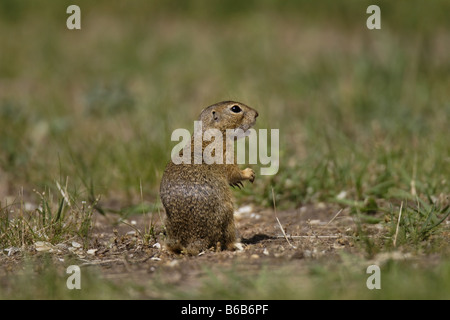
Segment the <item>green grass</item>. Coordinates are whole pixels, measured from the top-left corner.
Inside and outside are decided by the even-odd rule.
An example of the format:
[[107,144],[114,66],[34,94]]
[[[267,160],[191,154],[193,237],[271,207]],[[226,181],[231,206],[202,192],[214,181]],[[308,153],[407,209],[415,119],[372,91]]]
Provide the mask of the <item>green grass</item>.
[[[198,292],[186,292],[180,296],[174,296],[180,298],[221,299],[276,299],[285,300],[308,299],[449,299],[450,277],[448,266],[448,261],[436,266],[427,266],[411,265],[401,261],[388,260],[385,264],[380,267],[381,281],[381,289],[369,290],[366,285],[367,278],[372,274],[365,273],[369,264],[364,264],[353,257],[343,257],[349,260],[333,266],[317,263],[311,263],[302,271],[264,268],[256,275],[249,275],[233,270],[211,273]],[[174,291],[179,295],[179,291]]]
[[12,277],[4,277],[0,278],[0,282],[3,286],[0,290],[0,300],[52,300],[56,299],[61,300],[86,299],[130,299],[138,297],[137,294],[133,296],[130,291],[126,292],[130,295],[125,295],[122,288],[112,282],[101,278],[98,270],[90,268],[81,268],[81,289],[77,289],[69,290],[66,284],[67,280],[71,274],[66,273],[67,266],[71,265],[70,258],[65,258],[70,261],[60,262],[56,262],[48,255],[44,254],[37,259],[28,257],[19,271]]
[[13,247],[20,248],[27,248],[39,241],[44,241],[49,242],[55,245],[64,242],[75,239],[82,242],[87,246],[89,242],[89,235],[92,225],[92,215],[94,211],[95,203],[88,203],[87,201],[78,199],[75,194],[68,194],[67,187],[62,187],[58,184],[61,194],[57,196],[53,194],[48,190],[41,192],[36,192],[36,197],[40,200],[39,205],[35,207],[30,203],[26,203],[23,196],[17,198],[11,203],[0,203],[0,248],[4,249]]
[[[71,263],[69,258],[64,262],[55,262],[48,254],[25,262],[18,276],[0,278],[0,299],[173,299],[247,299],[256,300],[267,299],[271,300],[328,299],[449,299],[450,277],[448,260],[423,263],[419,261],[404,261],[388,257],[383,260],[362,260],[352,255],[342,254],[337,261],[318,260],[299,263],[298,267],[292,264],[288,267],[278,267],[264,266],[255,272],[242,271],[239,266],[217,270],[205,268],[202,279],[196,288],[182,289],[173,284],[159,281],[158,278],[142,279],[139,283],[123,279],[119,282],[103,277],[101,271],[94,267],[81,267],[81,290],[69,290],[66,285],[67,278],[71,275],[66,273],[66,267]],[[368,290],[366,282],[371,274],[366,272],[370,264],[380,264],[380,279],[381,289]]]
[[[236,99],[256,108],[260,115],[255,129],[280,129],[280,170],[276,176],[258,176],[252,186],[236,193],[237,200],[271,208],[273,188],[279,210],[290,209],[317,202],[335,203],[350,209],[360,223],[359,243],[367,258],[395,250],[448,256],[448,233],[450,158],[448,121],[450,113],[449,6],[447,1],[401,3],[377,0],[381,8],[382,30],[369,31],[365,26],[369,1],[322,1],[318,4],[307,1],[236,1],[226,4],[201,2],[153,1],[76,1],[82,11],[82,31],[68,31],[65,26],[67,1],[2,0],[0,4],[0,169],[0,248],[28,245],[41,240],[57,243],[71,237],[88,238],[90,217],[94,209],[127,214],[147,208],[157,209],[159,182],[174,143],[170,141],[171,131],[181,127],[192,130],[193,123],[204,106],[223,100]],[[427,288],[442,284],[436,296],[448,289],[448,276],[442,269],[448,261],[435,268],[428,268],[411,283]],[[260,278],[251,279],[246,290],[229,294],[240,298],[261,285],[291,289],[288,282],[266,283],[263,271]],[[374,241],[364,229],[366,223],[376,223],[383,227],[385,239]],[[387,270],[393,280],[403,265],[396,262]],[[59,181],[70,198],[71,206],[66,203],[54,181]],[[406,297],[413,297],[405,284],[391,294],[404,290]],[[220,297],[221,287],[219,281],[214,296]],[[336,272],[322,281],[332,283]],[[33,205],[37,210],[25,210],[25,203]],[[339,297],[333,292],[316,296]],[[405,272],[412,275],[415,269],[409,266]],[[435,277],[443,277],[447,280],[440,284]],[[365,292],[362,297],[379,297]],[[392,297],[386,288],[384,297]]]

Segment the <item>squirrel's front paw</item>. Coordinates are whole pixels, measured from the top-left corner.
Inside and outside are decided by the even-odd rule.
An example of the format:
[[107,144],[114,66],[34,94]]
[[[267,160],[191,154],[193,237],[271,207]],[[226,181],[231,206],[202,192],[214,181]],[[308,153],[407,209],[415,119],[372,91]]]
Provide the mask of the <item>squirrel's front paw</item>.
[[242,171],[242,176],[243,174],[244,179],[246,179],[253,183],[255,178],[255,174],[253,170],[251,168],[247,168]]

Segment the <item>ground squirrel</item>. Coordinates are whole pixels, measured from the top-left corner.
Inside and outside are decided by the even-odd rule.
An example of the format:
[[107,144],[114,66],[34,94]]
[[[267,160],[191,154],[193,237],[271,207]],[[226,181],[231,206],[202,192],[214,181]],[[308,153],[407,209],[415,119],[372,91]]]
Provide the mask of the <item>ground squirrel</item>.
[[[241,171],[235,161],[231,164],[216,164],[218,163],[208,164],[202,159],[200,164],[195,164],[193,160],[190,164],[175,164],[171,160],[165,169],[160,186],[160,196],[166,212],[167,247],[174,252],[185,252],[189,254],[195,254],[209,248],[219,246],[220,249],[233,249],[236,239],[236,232],[233,215],[234,210],[231,191],[229,186],[240,186],[244,180],[254,181],[255,175],[253,169],[247,168]],[[232,101],[224,101],[205,108],[201,113],[199,119],[202,125],[202,134],[209,129],[218,129],[222,134],[224,146],[223,154],[225,160],[226,144],[234,143],[234,139],[226,138],[226,129],[240,129],[246,131],[253,126],[258,115],[257,111],[241,103]],[[192,161],[197,155],[194,146],[195,132],[191,142],[191,157]],[[202,153],[208,143],[202,141]]]

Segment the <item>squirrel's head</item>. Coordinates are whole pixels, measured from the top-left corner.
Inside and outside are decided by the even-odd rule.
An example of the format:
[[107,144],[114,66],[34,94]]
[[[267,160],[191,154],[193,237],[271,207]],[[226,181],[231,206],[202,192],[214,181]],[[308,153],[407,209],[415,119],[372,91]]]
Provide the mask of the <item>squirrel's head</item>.
[[245,132],[254,125],[258,115],[257,111],[242,103],[233,101],[223,101],[210,106],[204,109],[201,113],[199,119],[202,123],[202,129],[205,130],[214,128],[224,132],[228,129],[241,129]]

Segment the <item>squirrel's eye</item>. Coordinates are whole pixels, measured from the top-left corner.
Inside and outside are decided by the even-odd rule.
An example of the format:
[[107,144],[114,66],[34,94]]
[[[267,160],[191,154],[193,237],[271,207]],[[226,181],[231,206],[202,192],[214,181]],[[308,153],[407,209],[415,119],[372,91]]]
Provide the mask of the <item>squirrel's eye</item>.
[[240,107],[236,105],[235,105],[231,107],[231,111],[235,113],[238,113],[242,111]]

